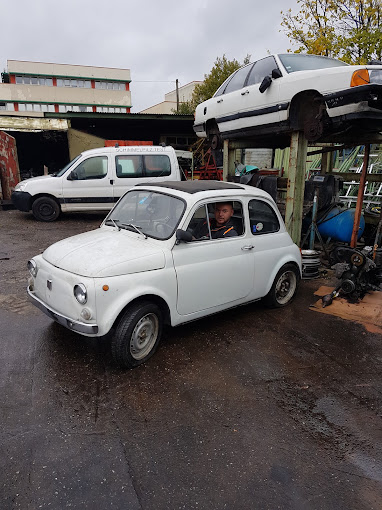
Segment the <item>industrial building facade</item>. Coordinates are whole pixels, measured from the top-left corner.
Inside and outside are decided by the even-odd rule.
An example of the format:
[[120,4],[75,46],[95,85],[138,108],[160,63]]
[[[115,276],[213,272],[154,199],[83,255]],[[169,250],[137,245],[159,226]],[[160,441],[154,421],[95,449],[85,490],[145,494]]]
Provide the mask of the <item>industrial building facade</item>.
[[89,113],[130,113],[131,103],[130,81],[130,69],[120,69],[74,65],[25,61],[7,60],[7,72],[2,73],[2,83],[0,83],[0,115],[37,116],[43,116],[45,112],[56,113],[76,112]]

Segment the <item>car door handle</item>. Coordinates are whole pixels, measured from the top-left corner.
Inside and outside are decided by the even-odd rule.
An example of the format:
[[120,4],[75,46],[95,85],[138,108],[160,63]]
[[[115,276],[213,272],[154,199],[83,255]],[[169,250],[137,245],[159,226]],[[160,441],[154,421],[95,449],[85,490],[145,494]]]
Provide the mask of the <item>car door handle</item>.
[[110,185],[113,185],[114,184],[114,180],[112,179],[110,179]]
[[223,102],[223,99],[219,99],[218,101],[217,99],[217,103],[219,103]]
[[241,95],[244,95],[249,94],[249,90],[244,90],[246,91],[241,92]]
[[246,251],[252,250],[254,247],[254,245],[245,245],[247,246],[243,246],[241,249],[241,250]]

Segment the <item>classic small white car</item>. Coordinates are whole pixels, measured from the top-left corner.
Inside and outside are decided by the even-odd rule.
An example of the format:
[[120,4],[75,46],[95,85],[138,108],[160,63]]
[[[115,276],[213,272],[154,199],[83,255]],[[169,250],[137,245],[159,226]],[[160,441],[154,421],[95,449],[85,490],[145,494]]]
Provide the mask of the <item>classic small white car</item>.
[[199,137],[207,137],[211,140],[213,148],[217,148],[221,138],[257,137],[260,146],[280,147],[289,145],[290,132],[297,130],[304,130],[306,138],[310,141],[331,141],[363,143],[373,141],[373,136],[378,136],[382,129],[382,62],[371,65],[349,65],[341,61],[323,56],[290,53],[271,55],[240,68],[227,79],[216,92],[212,98],[198,105],[195,112],[194,130]]
[[175,181],[134,187],[121,198],[98,229],[57,242],[27,263],[31,276],[27,291],[31,301],[50,317],[69,329],[86,336],[103,336],[111,332],[112,353],[116,362],[123,367],[132,368],[146,361],[155,351],[160,340],[163,323],[174,326],[262,298],[271,306],[280,307],[289,303],[296,293],[301,273],[301,253],[286,231],[282,218],[272,198],[265,192],[256,188],[239,184],[213,181]]

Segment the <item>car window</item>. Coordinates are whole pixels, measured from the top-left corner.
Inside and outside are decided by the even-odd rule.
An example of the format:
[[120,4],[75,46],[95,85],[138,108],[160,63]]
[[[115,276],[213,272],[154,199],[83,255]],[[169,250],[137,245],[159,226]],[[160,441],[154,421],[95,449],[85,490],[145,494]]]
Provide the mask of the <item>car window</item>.
[[279,57],[287,72],[290,73],[305,70],[312,70],[329,68],[343,66],[349,65],[344,62],[334,59],[327,57],[315,55],[291,54],[280,54]]
[[[193,240],[197,241],[213,239],[223,239],[231,237],[235,237],[243,235],[244,231],[243,212],[243,208],[241,202],[237,201],[218,201],[220,202],[209,203],[198,208],[192,217],[187,229],[189,231],[193,234]],[[228,206],[228,209],[232,210],[232,215],[228,216],[226,221],[219,225],[215,219],[215,212],[218,206],[225,208],[224,207]]]
[[271,56],[260,60],[255,63],[249,75],[247,85],[251,85],[261,83],[265,76],[269,75],[270,76],[273,70],[278,67],[273,56]]
[[85,180],[100,179],[104,178],[107,174],[107,156],[99,156],[95,157],[89,158],[79,164],[73,171],[74,175],[76,176],[76,180]]
[[253,64],[250,64],[240,69],[234,74],[232,78],[227,85],[224,91],[224,94],[238,90],[244,87],[244,83],[252,65]]
[[117,177],[122,178],[151,177],[167,176],[171,174],[171,165],[170,158],[166,155],[159,155],[151,154],[149,155],[124,155],[116,157],[116,173]]
[[122,178],[132,178],[139,177],[143,176],[143,161],[142,156],[136,155],[122,156],[116,156],[116,173],[117,177]]
[[171,165],[169,157],[166,155],[144,155],[144,160],[145,176],[152,177],[167,176],[171,174]]
[[187,231],[191,232],[193,236],[193,241],[209,240],[210,238],[209,218],[208,211],[205,204],[198,208],[193,215],[187,228]]
[[269,233],[277,232],[280,228],[279,221],[276,214],[270,205],[263,201],[256,199],[254,199],[249,202],[249,212],[250,226],[252,234],[257,236]]

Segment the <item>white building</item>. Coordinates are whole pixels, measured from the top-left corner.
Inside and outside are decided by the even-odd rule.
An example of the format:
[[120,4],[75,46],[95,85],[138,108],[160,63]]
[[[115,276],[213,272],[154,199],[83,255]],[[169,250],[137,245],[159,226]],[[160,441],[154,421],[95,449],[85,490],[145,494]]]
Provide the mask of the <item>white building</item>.
[[7,60],[7,72],[3,74],[3,83],[0,83],[0,115],[33,116],[42,116],[44,112],[64,113],[69,111],[95,113],[129,113],[131,108],[130,75],[130,69],[120,69],[74,65],[25,61]]
[[[173,114],[177,107],[176,89],[166,94],[165,95],[165,101],[158,104],[145,109],[139,113],[165,114]],[[178,88],[179,98],[179,103],[183,103],[187,102],[191,100],[193,91],[196,85],[202,83],[201,81],[194,81]]]

